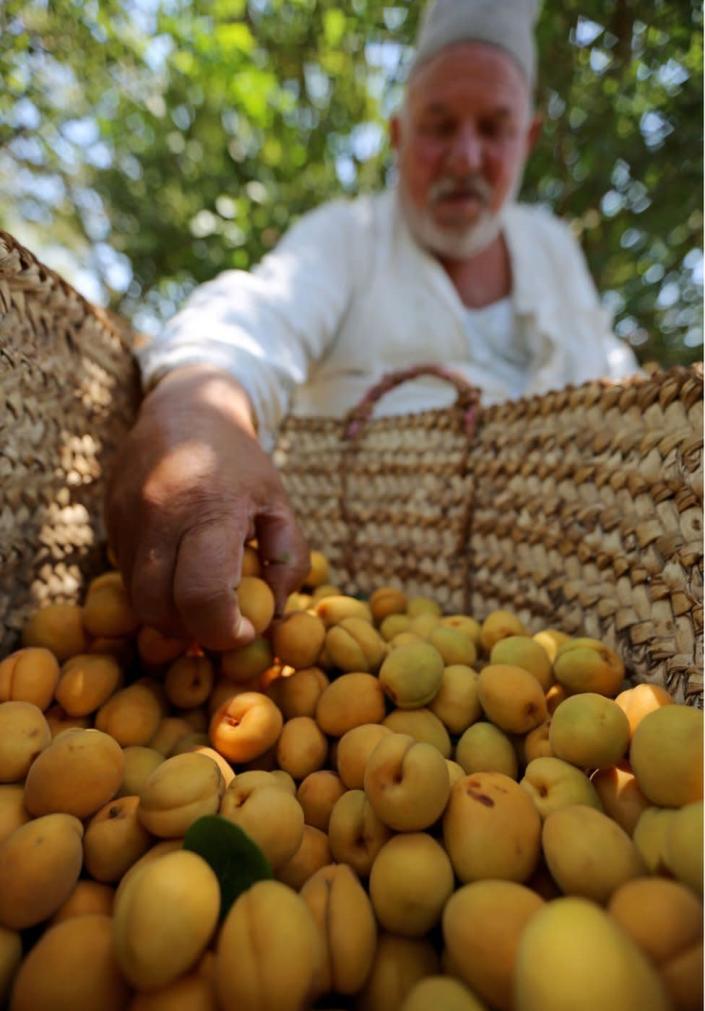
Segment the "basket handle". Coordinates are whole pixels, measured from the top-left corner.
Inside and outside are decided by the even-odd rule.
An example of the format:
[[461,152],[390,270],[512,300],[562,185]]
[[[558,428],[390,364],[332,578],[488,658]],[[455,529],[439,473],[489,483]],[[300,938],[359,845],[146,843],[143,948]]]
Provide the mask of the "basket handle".
[[457,394],[455,406],[464,410],[466,431],[469,438],[474,433],[481,394],[480,390],[470,384],[461,376],[439,365],[427,363],[413,366],[385,374],[380,381],[371,388],[357,405],[348,412],[343,431],[343,437],[347,440],[354,440],[359,436],[371,417],[376,404],[385,394],[403,383],[425,375],[434,376],[450,383],[455,387]]

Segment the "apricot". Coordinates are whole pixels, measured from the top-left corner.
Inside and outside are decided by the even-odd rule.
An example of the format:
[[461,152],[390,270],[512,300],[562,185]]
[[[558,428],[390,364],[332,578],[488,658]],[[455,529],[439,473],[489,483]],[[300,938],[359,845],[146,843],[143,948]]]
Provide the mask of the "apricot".
[[439,651],[446,667],[457,665],[472,668],[477,659],[477,651],[471,639],[459,630],[443,626],[439,623],[428,634],[427,641]]
[[372,622],[372,613],[368,603],[346,595],[323,597],[315,606],[315,614],[324,621],[326,628],[338,624],[346,618],[352,617],[359,618]]
[[70,717],[80,717],[88,715],[101,707],[117,689],[122,677],[119,664],[113,656],[102,654],[80,654],[71,658],[64,663],[55,693],[56,699]]
[[136,642],[139,656],[144,663],[149,666],[159,667],[175,660],[187,650],[188,643],[182,639],[170,637],[156,629],[149,626],[142,626],[138,633]]
[[470,616],[462,614],[453,614],[441,617],[440,622],[441,626],[455,629],[460,631],[472,641],[478,651],[481,644],[481,624],[476,620]]
[[597,693],[585,692],[565,699],[556,709],[552,717],[549,733],[550,746],[555,756],[582,768],[597,769],[610,768],[622,760],[629,745],[629,724],[623,710],[612,700]]
[[260,577],[262,573],[262,568],[256,548],[250,545],[245,545],[243,549],[241,575],[246,576]]
[[268,688],[268,694],[280,709],[285,719],[289,719],[299,716],[314,716],[319,698],[330,682],[322,670],[316,666],[299,670],[287,676],[282,676],[276,679]]
[[337,758],[336,764],[342,783],[349,789],[361,789],[364,781],[364,773],[367,761],[379,740],[393,732],[382,724],[370,723],[355,727],[345,733],[338,741]]
[[326,583],[329,578],[329,564],[327,559],[323,553],[317,550],[311,550],[309,558],[310,564],[309,571],[303,583],[304,586],[314,589]]
[[648,801],[640,791],[635,776],[628,768],[621,766],[600,770],[590,778],[606,814],[614,820],[631,836],[635,829],[641,814],[650,806]]
[[0,703],[11,701],[21,701],[34,704],[41,710],[45,710],[51,703],[60,673],[59,665],[54,655],[48,649],[39,647],[27,647],[11,654],[0,662]]
[[242,786],[242,776],[238,776],[225,793],[220,809],[220,814],[241,828],[255,841],[269,861],[275,871],[292,858],[302,843],[304,828],[304,814],[300,804],[288,791],[278,784],[257,786],[251,789]]
[[340,588],[330,583],[325,583],[315,588],[310,597],[310,608],[315,607],[316,603],[326,597],[336,596],[340,596],[342,592]]
[[313,602],[312,595],[304,593],[294,592],[287,597],[284,609],[284,614],[301,611],[305,611],[313,606]]
[[440,686],[436,694],[429,704],[429,708],[444,724],[451,734],[461,734],[481,717],[482,711],[478,694],[478,675],[470,666],[459,664],[452,664],[444,667]]
[[394,704],[400,708],[416,708],[424,706],[435,696],[441,685],[445,665],[442,657],[436,648],[428,643],[412,643],[395,648],[385,660],[380,668],[379,679],[384,691]]
[[78,605],[66,603],[59,603],[44,606],[32,614],[22,630],[22,642],[25,647],[41,647],[50,650],[59,662],[86,651],[87,641],[82,619],[82,608]]
[[584,637],[567,640],[559,647],[553,664],[554,676],[571,694],[590,692],[608,696],[617,696],[623,681],[625,672],[623,661],[611,648],[598,640]]
[[630,880],[621,886],[612,894],[607,907],[608,911],[653,962],[660,965],[667,962],[701,940],[702,934],[702,905],[688,888],[676,882],[660,878],[645,877]]
[[121,578],[89,588],[83,607],[83,623],[85,628],[92,636],[111,637],[123,637],[131,635],[138,630],[139,623],[130,604],[128,595]]
[[385,715],[384,695],[379,678],[367,673],[360,672],[344,674],[332,682],[321,694],[316,705],[315,720],[322,732],[334,737],[341,737],[351,728],[365,724],[381,722]]
[[441,721],[430,709],[422,707],[417,709],[395,709],[386,716],[383,721],[383,726],[395,733],[404,734],[412,737],[419,742],[430,744],[436,748],[444,758],[450,758],[452,747],[450,737],[447,730]]
[[520,756],[523,761],[524,765],[528,765],[533,760],[540,757],[555,757],[553,750],[550,744],[550,719],[541,724],[525,735],[520,745]]
[[53,739],[60,733],[68,729],[88,729],[91,724],[89,717],[70,717],[59,704],[48,707],[44,714]]
[[205,756],[212,760],[218,767],[221,773],[225,788],[227,788],[235,777],[235,771],[227,760],[214,749],[208,746],[207,743],[201,743],[191,742],[183,751],[178,753],[193,753]]
[[408,993],[399,1011],[428,1011],[432,1008],[443,1008],[443,1011],[485,1011],[484,1005],[458,980],[445,976],[440,975],[427,977],[418,982]]
[[370,899],[352,869],[344,864],[330,864],[315,872],[301,888],[301,897],[307,905],[321,933],[324,947],[323,959],[316,983],[316,990],[324,993],[353,994],[361,989],[371,969],[377,940],[377,926]]
[[304,899],[278,881],[259,881],[241,895],[232,906],[223,924],[218,941],[215,968],[215,983],[219,1006],[225,1011],[236,1011],[247,1008],[271,1011],[299,1011],[311,1003],[324,959],[323,938]]
[[308,774],[299,785],[296,796],[303,810],[305,823],[327,832],[330,815],[335,804],[345,791],[346,787],[340,777],[330,770],[322,769]]
[[366,619],[352,617],[344,619],[339,623],[328,628],[325,637],[326,652],[333,666],[345,672],[376,672],[387,653],[387,645],[370,623]]
[[426,939],[409,938],[383,932],[379,936],[372,967],[364,986],[357,998],[356,1011],[390,1011],[401,1007],[404,1001],[418,983],[425,978],[437,975],[440,969],[438,956],[431,942]]
[[525,636],[509,636],[498,641],[493,647],[490,654],[490,664],[516,666],[520,667],[532,674],[537,680],[545,692],[550,687],[553,680],[551,660],[543,646],[533,638]]
[[480,997],[501,1011],[509,1011],[514,1007],[512,989],[515,964],[520,938],[527,924],[544,905],[543,899],[527,887],[514,881],[486,880],[464,885],[450,897],[443,911],[443,935],[446,947],[461,979]]
[[126,1011],[216,1011],[215,996],[212,983],[206,975],[197,968],[166,985],[150,992],[136,993]]
[[273,592],[267,583],[261,578],[254,576],[243,576],[236,590],[241,615],[249,620],[258,636],[270,625],[275,611],[275,601]]
[[554,757],[544,757],[535,759],[527,765],[524,776],[520,783],[532,799],[542,819],[546,818],[550,813],[564,807],[576,804],[583,804],[602,811],[602,806],[595,787],[584,773],[574,766]]
[[168,984],[193,967],[204,952],[216,928],[220,906],[220,888],[215,874],[206,861],[192,851],[180,850],[144,865],[116,897],[113,922],[114,949],[121,971],[129,983],[141,990],[155,989]]
[[321,868],[331,863],[332,858],[327,836],[324,832],[309,824],[305,824],[301,843],[298,849],[290,859],[278,867],[276,874],[278,880],[298,892],[313,874]]
[[678,810],[668,822],[664,835],[663,855],[665,864],[673,875],[699,895],[703,893],[703,801],[688,804]]
[[14,831],[31,819],[24,806],[24,791],[23,784],[0,785],[0,844]]
[[329,822],[328,833],[330,849],[335,862],[349,864],[361,878],[368,876],[377,853],[390,837],[391,832],[375,813],[364,791],[360,790],[349,790],[341,796],[332,809]]
[[439,922],[444,907],[454,889],[454,879],[452,866],[442,846],[428,834],[411,832],[392,837],[379,851],[372,866],[369,883],[369,892],[376,917],[382,928],[402,936],[422,937]]
[[548,690],[545,695],[548,716],[552,716],[558,706],[568,697],[568,693],[565,687],[558,683],[554,683]]
[[9,994],[11,985],[22,958],[22,942],[21,935],[16,931],[0,926],[0,1006],[4,1006]]
[[491,723],[482,721],[473,724],[462,735],[457,743],[455,757],[466,775],[476,772],[498,771],[516,780],[518,773],[517,757],[512,743],[505,733]]
[[656,874],[665,874],[669,873],[665,860],[666,838],[668,830],[676,814],[675,810],[667,808],[648,807],[641,814],[633,831],[633,840],[649,873]]
[[77,818],[66,814],[49,814],[35,819],[19,827],[0,844],[0,925],[17,930],[36,925],[51,916],[64,902],[73,890],[81,871],[83,826]]
[[150,848],[152,838],[139,821],[137,810],[141,799],[137,796],[126,796],[109,802],[94,815],[86,828],[83,841],[85,868],[97,882],[109,883],[119,881],[130,866]]
[[514,1007],[519,1011],[586,1011],[624,1011],[628,1008],[652,1011],[670,1011],[671,1007],[656,969],[624,930],[600,907],[584,898],[563,897],[544,905],[528,922],[520,938],[515,963],[514,986]]
[[[158,752],[165,758],[173,754],[180,742],[192,734],[190,724],[180,717],[165,717],[160,721],[154,734],[149,742],[149,749]],[[206,744],[208,740],[206,735]]]
[[154,845],[128,869],[118,886],[115,892],[113,907],[118,899],[127,889],[130,883],[144,867],[173,852],[180,852],[183,848],[183,840],[179,838],[161,841]]
[[276,622],[273,628],[272,640],[274,652],[281,662],[296,668],[305,668],[314,666],[317,662],[326,639],[326,628],[322,620],[315,615],[304,612],[292,612]]
[[245,683],[259,677],[272,666],[274,658],[271,646],[268,640],[262,637],[257,637],[251,643],[233,650],[222,653],[220,659],[220,667],[222,675],[230,681],[239,684]]
[[309,717],[297,717],[284,723],[276,748],[276,754],[279,767],[290,774],[297,781],[303,780],[310,774],[323,767],[327,758],[328,748],[328,741],[314,720]]
[[443,818],[443,835],[445,846],[456,874],[462,882],[491,878],[523,882],[529,878],[537,866],[540,854],[541,820],[531,799],[518,783],[502,773],[494,772],[478,772],[461,779],[453,786]]
[[17,1011],[123,1011],[129,998],[129,989],[121,973],[113,950],[111,917],[100,914],[89,914],[60,922],[50,928],[42,935],[21,964],[13,989],[11,1009]]
[[527,632],[521,620],[515,615],[507,610],[499,609],[489,613],[482,623],[480,634],[480,644],[485,653],[489,655],[496,643],[505,638],[512,636],[526,636]]
[[408,632],[411,625],[411,619],[407,614],[395,614],[387,615],[381,622],[379,630],[382,637],[385,641],[390,642],[398,635]]
[[418,742],[408,735],[392,734],[381,739],[371,753],[366,765],[364,777],[364,790],[375,813],[384,824],[397,831],[419,831],[432,825],[441,815],[446,805],[450,791],[449,775],[444,758],[432,745]]
[[208,699],[214,683],[214,673],[212,664],[207,657],[187,655],[178,658],[169,667],[165,677],[164,686],[167,698],[172,705],[180,709],[189,709],[201,705]]
[[554,662],[557,652],[561,645],[570,640],[570,636],[559,630],[548,628],[537,633],[531,638],[544,649],[549,658],[551,664]]
[[108,734],[124,747],[135,745],[148,745],[156,732],[162,717],[162,708],[154,694],[147,686],[133,682],[129,687],[119,690],[99,708],[95,717],[95,727]]
[[247,762],[263,754],[274,745],[280,734],[283,724],[282,714],[275,704],[265,694],[254,692],[246,692],[226,700],[214,714],[209,727],[209,736],[214,748],[231,762]]
[[407,604],[407,598],[404,592],[395,587],[385,586],[375,590],[369,598],[369,603],[374,621],[379,624],[389,615],[400,614],[405,611]]
[[182,837],[193,822],[199,817],[217,812],[224,792],[224,781],[217,764],[205,755],[193,753],[171,757],[159,765],[147,779],[139,796],[138,817],[143,827],[150,833],[161,838]]
[[668,692],[660,686],[655,684],[642,683],[621,692],[615,699],[616,704],[622,708],[629,722],[631,738],[642,719],[649,713],[666,705],[672,705],[674,701]]
[[624,830],[605,814],[583,804],[575,804],[558,809],[548,814],[544,822],[542,838],[543,852],[552,876],[564,893],[582,896],[604,904],[616,889],[630,879],[642,876],[646,869],[638,849]]
[[663,807],[678,807],[703,799],[703,713],[695,708],[675,704],[658,708],[644,717],[635,730],[630,746],[629,759],[640,789],[651,803]]
[[25,783],[25,805],[30,814],[37,816],[58,812],[74,815],[81,819],[90,816],[115,796],[122,782],[124,771],[124,757],[120,746],[108,735],[98,730],[73,729],[63,732],[36,758],[29,770]]
[[148,777],[164,760],[164,756],[153,748],[141,746],[131,746],[123,749],[124,763],[123,781],[118,791],[118,796],[139,795]]
[[54,914],[51,920],[53,924],[78,916],[97,914],[108,916],[112,915],[115,892],[111,885],[89,880],[79,880],[70,895]]
[[480,672],[478,684],[478,694],[481,705],[488,719],[502,730],[517,734],[525,734],[546,720],[547,712],[544,693],[537,679],[522,667],[497,664],[489,664]]
[[20,701],[0,702],[0,783],[15,783],[23,780],[38,755],[51,744],[52,739],[50,730],[42,710],[32,703]]

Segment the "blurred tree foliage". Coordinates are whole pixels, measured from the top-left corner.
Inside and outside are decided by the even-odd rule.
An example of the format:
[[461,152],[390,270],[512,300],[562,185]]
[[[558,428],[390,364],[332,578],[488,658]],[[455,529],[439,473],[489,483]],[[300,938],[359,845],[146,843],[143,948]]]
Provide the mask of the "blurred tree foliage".
[[[105,301],[146,328],[172,313],[192,287],[224,268],[253,265],[299,215],[332,195],[367,191],[383,185],[393,173],[385,122],[397,103],[422,4],[365,0],[35,0],[7,0],[0,12],[0,225],[31,227],[39,256],[45,242],[70,247],[100,279]],[[652,0],[647,9],[635,0],[567,0],[545,4],[539,27],[543,136],[526,172],[523,198],[543,201],[575,224],[600,290],[615,313],[617,331],[631,341],[642,361],[685,362],[699,358],[702,350],[702,9],[699,0]]]

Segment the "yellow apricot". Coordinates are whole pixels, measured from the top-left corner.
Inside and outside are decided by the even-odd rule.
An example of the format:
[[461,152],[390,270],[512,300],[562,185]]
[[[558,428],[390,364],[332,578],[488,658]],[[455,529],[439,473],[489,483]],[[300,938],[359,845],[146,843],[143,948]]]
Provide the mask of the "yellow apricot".
[[116,659],[110,655],[100,654],[78,654],[64,663],[55,693],[57,701],[69,717],[80,717],[88,715],[101,707],[117,689],[122,677],[120,667]]
[[326,627],[318,616],[305,612],[293,612],[285,616],[274,625],[272,639],[274,652],[281,662],[297,669],[312,667],[317,663],[326,638]]
[[184,640],[168,636],[156,629],[149,626],[141,626],[137,636],[137,648],[139,656],[147,666],[160,666],[172,662],[186,651],[188,643]]
[[303,585],[310,588],[315,588],[327,582],[329,578],[329,564],[327,559],[323,553],[317,550],[311,550],[309,557],[310,566],[308,574],[304,580]]
[[371,674],[359,672],[345,674],[333,681],[321,694],[316,705],[315,719],[322,732],[335,737],[340,737],[353,727],[368,723],[381,722],[385,714],[384,696],[379,679]]
[[514,614],[506,610],[499,609],[491,612],[482,622],[480,636],[480,644],[485,653],[489,655],[494,647],[501,639],[513,636],[525,636],[527,632],[521,620]]
[[303,810],[306,823],[326,832],[328,827],[331,812],[336,802],[345,791],[346,787],[340,776],[327,769],[320,769],[309,774],[303,779],[298,788],[296,796]]
[[279,767],[290,774],[296,781],[301,780],[324,766],[328,752],[328,741],[314,720],[309,717],[296,717],[285,722],[276,745],[276,754]]
[[24,779],[33,763],[40,753],[51,744],[51,732],[45,716],[37,706],[29,702],[11,701],[0,703],[0,783],[17,783]]
[[521,734],[526,733],[546,720],[547,714],[545,698],[541,686],[536,678],[521,667],[497,664],[491,664],[483,668],[479,676],[478,687],[479,700],[488,719],[506,732]]
[[79,880],[71,893],[62,905],[57,909],[50,922],[54,924],[78,916],[96,914],[112,916],[115,891],[110,885],[90,880]]
[[21,701],[34,704],[41,710],[45,710],[51,703],[60,673],[59,666],[54,654],[47,649],[39,647],[28,647],[10,654],[0,664],[0,703],[11,701]]
[[22,642],[25,647],[42,647],[51,651],[60,663],[72,656],[86,651],[87,639],[82,620],[82,608],[74,604],[59,604],[45,605],[30,616],[22,631]]
[[0,785],[0,844],[14,831],[29,820],[30,816],[24,807],[24,788],[22,783]]
[[217,812],[224,792],[224,782],[218,765],[204,754],[192,753],[174,756],[161,763],[147,779],[140,794],[138,817],[145,829],[152,834],[164,838],[182,837],[196,818]]
[[371,594],[369,602],[373,617],[375,622],[379,624],[388,616],[394,614],[400,614],[405,611],[407,604],[407,598],[403,591],[393,587],[380,587]]
[[126,796],[109,802],[94,815],[86,828],[83,841],[85,868],[97,882],[110,883],[119,881],[127,870],[148,850],[152,842],[150,834],[145,830],[138,818],[138,808],[140,801],[139,796]]
[[132,635],[139,628],[139,623],[130,604],[127,592],[121,579],[89,588],[83,608],[83,621],[85,629],[93,636],[110,637],[120,637]]
[[165,677],[164,686],[167,698],[172,705],[180,709],[188,709],[202,705],[208,698],[212,690],[214,682],[214,673],[212,663],[207,657],[186,655],[175,660],[168,669]]
[[231,762],[247,762],[260,756],[273,746],[280,734],[283,724],[281,712],[268,696],[255,692],[247,692],[226,700],[214,714],[209,727],[209,736],[214,748]]
[[274,659],[272,649],[268,640],[258,636],[249,644],[230,651],[224,652],[221,656],[221,672],[229,681],[239,684],[261,676],[272,664]]
[[324,832],[309,824],[305,824],[301,843],[298,849],[290,859],[278,867],[276,873],[277,879],[296,891],[300,891],[303,885],[321,868],[331,863],[332,858],[327,836]]
[[162,708],[153,692],[146,686],[135,682],[128,687],[118,691],[109,698],[98,710],[95,717],[95,727],[111,736],[123,747],[134,745],[148,745],[158,728],[162,715]]
[[241,614],[251,622],[254,628],[256,635],[260,635],[270,624],[275,611],[275,600],[272,591],[267,583],[258,577],[250,576],[243,576],[237,589],[238,604]]
[[29,770],[25,783],[25,806],[30,813],[36,816],[59,812],[82,818],[90,816],[115,796],[122,782],[124,771],[124,757],[120,746],[109,735],[93,729],[72,729],[62,733],[36,758]]

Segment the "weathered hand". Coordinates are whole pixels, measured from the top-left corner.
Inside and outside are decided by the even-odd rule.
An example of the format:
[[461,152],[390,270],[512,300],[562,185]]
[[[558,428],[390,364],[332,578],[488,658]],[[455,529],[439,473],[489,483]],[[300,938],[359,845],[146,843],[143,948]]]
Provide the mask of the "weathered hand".
[[256,536],[264,576],[274,592],[279,610],[309,569],[309,555],[276,470],[256,439],[248,398],[239,384],[225,373],[201,366],[180,369],[168,375],[145,399],[137,421],[117,459],[109,481],[106,508],[108,534],[136,612],[142,622],[168,633],[193,638],[208,648],[225,650],[250,641],[254,633],[250,622],[239,614],[236,592],[240,579],[244,541]]

